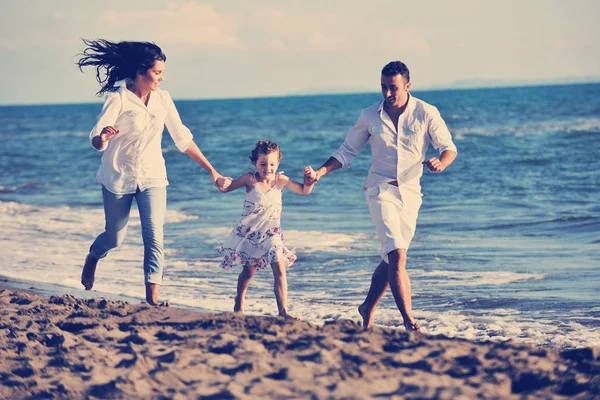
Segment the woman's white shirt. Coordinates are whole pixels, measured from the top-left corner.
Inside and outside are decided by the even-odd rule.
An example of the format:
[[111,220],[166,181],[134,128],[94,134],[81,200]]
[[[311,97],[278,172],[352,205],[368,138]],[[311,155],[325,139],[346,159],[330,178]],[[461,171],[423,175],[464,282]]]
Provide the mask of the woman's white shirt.
[[127,89],[125,81],[119,81],[114,86],[119,86],[118,90],[107,95],[105,102],[96,124],[90,133],[90,142],[99,135],[104,127],[109,126],[116,128],[119,132],[108,141],[95,180],[111,192],[117,194],[128,194],[151,187],[164,187],[168,185],[165,163],[161,147],[162,135],[165,125],[180,152],[185,152],[194,138],[190,131],[182,122],[175,106],[168,92],[158,89],[151,92],[147,107],[137,95]]

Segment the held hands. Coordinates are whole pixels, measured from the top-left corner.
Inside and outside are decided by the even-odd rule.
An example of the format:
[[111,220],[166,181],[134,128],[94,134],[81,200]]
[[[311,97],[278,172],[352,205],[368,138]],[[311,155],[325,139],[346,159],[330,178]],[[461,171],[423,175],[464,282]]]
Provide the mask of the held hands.
[[315,170],[310,166],[306,166],[305,168],[304,166],[304,185],[309,186],[311,186],[318,182],[319,178]]
[[434,157],[433,157],[428,160],[421,163],[424,165],[428,168],[429,171],[436,173],[441,173],[445,168],[445,167],[438,158]]
[[220,175],[214,182],[215,186],[221,191],[222,191],[228,188],[231,184],[233,180],[232,178],[228,177],[224,177]]

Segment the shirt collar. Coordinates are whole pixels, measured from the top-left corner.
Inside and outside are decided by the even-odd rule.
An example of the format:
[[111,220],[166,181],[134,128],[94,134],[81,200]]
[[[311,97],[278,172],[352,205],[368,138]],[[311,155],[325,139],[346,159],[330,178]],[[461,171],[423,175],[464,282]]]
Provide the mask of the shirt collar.
[[[405,112],[410,111],[414,108],[415,104],[415,101],[410,93],[407,95],[409,96],[406,107],[404,111]],[[380,115],[382,113],[385,101],[385,99],[381,100],[378,106],[377,111]]]
[[127,78],[120,80],[114,83],[113,87],[127,87],[128,82],[129,83],[132,83],[132,81],[130,78]]

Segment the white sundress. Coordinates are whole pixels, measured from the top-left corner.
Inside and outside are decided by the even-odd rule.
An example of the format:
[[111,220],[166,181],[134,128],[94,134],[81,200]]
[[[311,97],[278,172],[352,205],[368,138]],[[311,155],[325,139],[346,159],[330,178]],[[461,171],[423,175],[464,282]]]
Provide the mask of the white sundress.
[[275,262],[281,262],[286,269],[296,261],[296,255],[286,248],[283,242],[283,233],[280,226],[280,219],[282,208],[282,190],[278,184],[276,175],[275,183],[270,189],[265,191],[256,186],[255,174],[251,172],[255,185],[246,195],[241,218],[233,229],[218,251],[223,257],[220,268],[229,269],[235,266],[255,265],[258,269],[265,269]]

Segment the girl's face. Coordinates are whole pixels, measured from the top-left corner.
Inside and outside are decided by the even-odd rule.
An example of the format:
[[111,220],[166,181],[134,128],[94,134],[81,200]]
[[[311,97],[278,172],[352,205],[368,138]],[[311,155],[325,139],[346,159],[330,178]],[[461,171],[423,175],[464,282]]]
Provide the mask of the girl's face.
[[258,173],[262,180],[270,180],[274,179],[279,165],[279,152],[273,152],[268,154],[259,154],[258,158],[255,164]]
[[163,74],[165,67],[165,61],[157,60],[151,68],[147,70],[145,74],[138,74],[137,79],[144,87],[152,91],[156,90],[159,86],[159,85],[163,80]]

